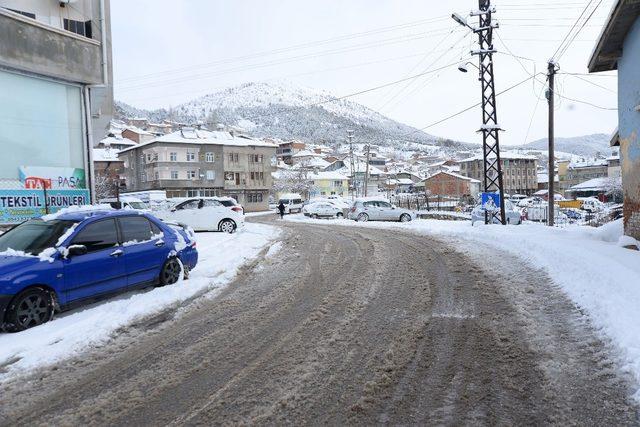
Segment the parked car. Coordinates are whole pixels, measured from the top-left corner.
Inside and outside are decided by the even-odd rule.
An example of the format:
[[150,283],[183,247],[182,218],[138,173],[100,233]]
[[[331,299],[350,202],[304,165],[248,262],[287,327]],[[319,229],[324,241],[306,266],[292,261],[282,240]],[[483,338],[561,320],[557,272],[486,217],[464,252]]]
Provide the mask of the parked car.
[[[516,225],[521,224],[522,220],[522,216],[520,211],[508,200],[504,200],[505,208],[506,223]],[[485,208],[480,204],[473,209],[471,213],[471,217],[472,225],[476,222],[485,222]],[[494,217],[493,219],[493,223],[499,223],[498,219]]]
[[0,236],[0,323],[7,331],[20,331],[50,321],[55,311],[63,310],[121,292],[156,285],[169,285],[177,282],[182,274],[186,275],[196,266],[198,258],[195,241],[188,230],[166,224],[149,214],[124,210],[77,210],[26,221]]
[[118,202],[118,198],[106,198],[100,199],[98,203],[102,204],[106,204],[110,205],[114,209],[133,209],[144,210],[149,209],[149,206],[140,199],[135,197],[127,196],[121,196]]
[[392,221],[409,222],[415,218],[415,213],[405,209],[399,208],[387,201],[381,200],[357,199],[349,210],[348,218],[354,220],[361,222],[370,221]]
[[561,210],[568,218],[568,219],[576,221],[582,219],[584,215],[583,214],[580,210],[571,208],[566,208],[568,209],[561,209]]
[[285,207],[285,213],[290,214],[295,212],[300,213],[303,207],[303,202],[302,198],[299,194],[293,193],[283,194],[278,201],[277,206],[281,203],[283,203]]
[[168,210],[154,212],[155,215],[165,221],[174,222],[188,225],[196,231],[220,231],[229,233],[233,233],[240,227],[244,226],[244,216],[242,210],[233,210],[224,205],[219,201],[212,198],[204,197],[196,197],[194,198],[189,198]]
[[313,218],[326,217],[343,218],[344,216],[341,208],[333,204],[325,202],[314,202],[316,203],[311,203],[303,207],[303,213],[305,216],[309,216]]
[[536,196],[537,197],[530,197],[520,200],[517,204],[517,206],[523,208],[527,208],[544,202],[545,201],[541,198]]
[[578,198],[582,203],[582,209],[586,211],[591,213],[600,212],[605,209],[605,205],[601,201],[594,197],[588,197],[586,198]]
[[230,197],[216,196],[215,197],[205,198],[202,199],[209,199],[216,200],[228,208],[229,208],[234,211],[239,213],[244,214],[244,208],[238,203],[236,199]]

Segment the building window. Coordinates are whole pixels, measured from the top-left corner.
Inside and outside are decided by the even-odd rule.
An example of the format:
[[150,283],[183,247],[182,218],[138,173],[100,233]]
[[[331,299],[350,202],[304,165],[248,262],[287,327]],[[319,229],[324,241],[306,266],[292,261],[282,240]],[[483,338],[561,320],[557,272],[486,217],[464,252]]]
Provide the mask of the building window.
[[215,171],[211,170],[207,170],[206,173],[206,179],[209,180],[214,180],[215,178]]
[[262,163],[263,161],[263,155],[259,154],[254,154],[249,156],[250,162],[255,163]]
[[195,161],[195,157],[196,157],[194,152],[187,152],[186,155],[186,161],[189,162]]
[[92,32],[91,21],[79,21],[67,19],[65,17],[63,24],[65,30],[84,36],[88,38],[92,38]]
[[142,172],[141,175],[141,180],[142,182],[146,182],[147,181],[146,176],[146,172]]
[[179,179],[179,175],[178,171],[171,171],[171,179],[175,180]]
[[206,155],[206,162],[214,162],[214,153],[212,152],[207,152]]
[[342,187],[342,181],[333,181],[333,186],[336,187]]
[[170,161],[172,162],[176,162],[177,160],[177,153],[175,152],[170,152]]
[[232,163],[239,163],[239,157],[238,153],[229,153],[229,162]]
[[154,178],[156,181],[159,180],[159,173],[157,170],[154,174]]
[[4,8],[6,9],[24,16],[28,17],[32,19],[36,19],[36,15],[33,13],[26,12],[14,9],[8,8]]
[[194,170],[190,170],[188,171],[187,172],[187,179],[195,179],[196,177],[196,171]]

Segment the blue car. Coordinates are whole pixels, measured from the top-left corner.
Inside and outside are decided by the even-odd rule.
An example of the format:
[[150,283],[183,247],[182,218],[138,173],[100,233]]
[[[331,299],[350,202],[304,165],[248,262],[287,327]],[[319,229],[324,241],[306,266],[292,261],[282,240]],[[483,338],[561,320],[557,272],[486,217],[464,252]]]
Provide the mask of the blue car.
[[177,282],[182,274],[186,277],[189,271],[195,267],[198,259],[195,241],[190,231],[178,225],[166,224],[149,214],[128,210],[76,210],[27,221],[0,235],[0,324],[5,331],[15,332],[39,325],[51,319],[54,313],[125,291],[156,285],[169,285]]

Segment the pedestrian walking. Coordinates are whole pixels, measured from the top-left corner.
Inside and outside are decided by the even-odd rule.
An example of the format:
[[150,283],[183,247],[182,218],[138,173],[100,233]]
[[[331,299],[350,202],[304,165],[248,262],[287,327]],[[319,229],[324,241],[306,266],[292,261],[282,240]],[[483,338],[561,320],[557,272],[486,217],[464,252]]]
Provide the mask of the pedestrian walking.
[[285,210],[285,206],[281,200],[278,206],[278,210],[281,218],[282,220],[284,215]]

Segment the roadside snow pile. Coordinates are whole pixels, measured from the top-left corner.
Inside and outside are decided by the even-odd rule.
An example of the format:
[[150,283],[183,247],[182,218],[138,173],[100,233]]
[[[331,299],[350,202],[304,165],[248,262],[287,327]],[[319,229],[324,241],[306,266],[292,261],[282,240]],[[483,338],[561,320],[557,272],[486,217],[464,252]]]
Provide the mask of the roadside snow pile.
[[199,254],[199,262],[186,281],[181,280],[176,284],[144,291],[127,293],[100,303],[59,314],[51,322],[16,334],[0,333],[0,381],[18,373],[55,362],[76,355],[82,351],[108,342],[118,330],[138,320],[200,295],[215,296],[235,277],[240,267],[257,256],[268,244],[278,237],[279,231],[274,227],[258,224],[246,224],[244,230],[233,234],[221,233],[197,233],[197,247]]
[[[631,371],[640,385],[640,252],[623,248],[619,244],[629,240],[623,233],[621,219],[598,228],[582,226],[568,226],[564,228],[554,228],[532,223],[515,226],[481,225],[472,226],[468,221],[415,220],[409,223],[358,223],[347,220],[336,220],[318,221],[299,216],[288,216],[289,221],[323,224],[332,223],[338,225],[396,229],[432,236],[448,241],[479,261],[486,263],[487,247],[495,248],[515,255],[534,266],[547,272],[554,282],[561,287],[571,300],[588,312],[594,325],[605,333],[619,348],[627,369]],[[640,390],[633,396],[640,401]]]

